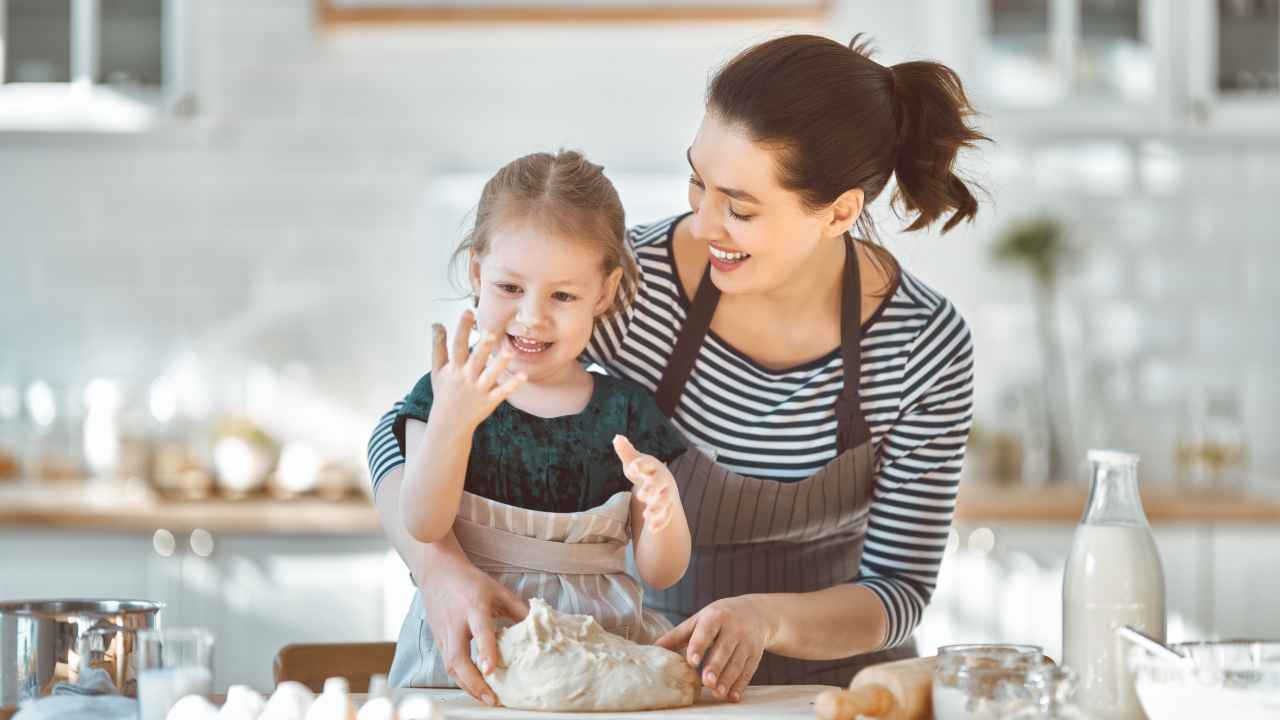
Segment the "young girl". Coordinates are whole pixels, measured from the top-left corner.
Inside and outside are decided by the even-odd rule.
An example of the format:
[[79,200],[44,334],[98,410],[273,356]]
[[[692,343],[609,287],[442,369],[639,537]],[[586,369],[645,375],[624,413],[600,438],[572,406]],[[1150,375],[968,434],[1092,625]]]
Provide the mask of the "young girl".
[[[659,410],[651,394],[635,383],[587,372],[579,362],[597,320],[627,306],[638,271],[625,245],[623,213],[616,191],[598,167],[575,152],[525,155],[502,168],[484,187],[473,228],[454,255],[467,258],[476,311],[464,313],[450,344],[442,327],[434,326],[433,368],[411,391],[393,427],[406,461],[401,500],[403,527],[423,543],[458,541],[472,561],[522,598],[541,597],[560,611],[593,615],[608,631],[648,644],[672,627],[662,616],[643,608],[641,585],[626,571],[626,542],[633,542],[635,567],[643,581],[656,588],[668,588],[683,576],[690,558],[690,531],[667,463],[687,450],[684,439]],[[431,635],[420,591],[402,628],[389,680],[394,686],[454,686]],[[479,329],[479,340],[469,348],[471,330]]]

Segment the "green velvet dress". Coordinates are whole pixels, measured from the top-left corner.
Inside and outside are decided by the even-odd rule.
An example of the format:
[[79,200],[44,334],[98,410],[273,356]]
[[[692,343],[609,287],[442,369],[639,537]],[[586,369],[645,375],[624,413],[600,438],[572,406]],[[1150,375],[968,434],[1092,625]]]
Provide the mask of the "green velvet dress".
[[[594,385],[588,405],[578,414],[543,419],[504,402],[476,428],[463,489],[482,497],[529,510],[564,513],[581,512],[601,505],[616,493],[633,489],[611,444],[616,434],[626,435],[638,450],[669,463],[688,449],[685,438],[660,411],[650,391],[631,381],[593,373]],[[394,423],[394,432],[403,453],[406,419],[428,420],[433,402],[430,372],[413,387]]]

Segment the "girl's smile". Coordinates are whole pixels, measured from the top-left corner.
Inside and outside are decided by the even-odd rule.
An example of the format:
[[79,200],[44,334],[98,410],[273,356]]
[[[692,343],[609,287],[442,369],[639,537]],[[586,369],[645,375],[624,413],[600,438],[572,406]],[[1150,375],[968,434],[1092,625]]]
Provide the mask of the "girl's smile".
[[518,359],[527,360],[536,360],[543,356],[544,352],[550,348],[554,343],[515,335],[507,333],[506,338],[508,347]]

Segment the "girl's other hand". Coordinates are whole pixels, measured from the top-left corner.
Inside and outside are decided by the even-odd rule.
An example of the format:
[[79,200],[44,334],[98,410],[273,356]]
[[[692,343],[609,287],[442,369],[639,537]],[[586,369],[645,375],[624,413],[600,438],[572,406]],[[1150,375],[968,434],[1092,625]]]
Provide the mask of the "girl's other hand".
[[670,523],[673,504],[679,502],[678,491],[674,478],[665,464],[653,456],[639,453],[625,436],[616,435],[613,440],[614,450],[623,464],[624,475],[635,485],[634,497],[646,506],[643,515],[647,532],[658,533]]
[[505,351],[495,357],[491,357],[499,338],[491,332],[482,331],[474,348],[467,347],[470,334],[475,324],[475,315],[468,309],[460,317],[450,349],[445,327],[433,324],[432,378],[433,403],[432,416],[438,409],[446,421],[462,423],[469,428],[476,427],[519,387],[528,377],[522,372],[503,378],[512,357],[509,351]]

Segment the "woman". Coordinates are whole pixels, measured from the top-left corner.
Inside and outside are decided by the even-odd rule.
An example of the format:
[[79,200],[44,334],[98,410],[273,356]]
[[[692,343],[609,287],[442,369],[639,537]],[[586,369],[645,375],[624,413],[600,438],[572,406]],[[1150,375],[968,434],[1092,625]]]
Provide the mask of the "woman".
[[[865,209],[897,175],[896,204],[917,231],[946,216],[943,232],[976,215],[977,202],[953,169],[958,150],[985,138],[966,124],[972,111],[953,71],[933,62],[907,62],[887,68],[871,60],[861,46],[800,34],[762,43],[739,54],[711,80],[704,120],[688,151],[690,213],[632,229],[629,235],[642,271],[636,300],[626,313],[596,327],[585,358],[653,390],[662,409],[700,451],[672,464],[693,533],[691,569],[675,588],[647,593],[646,602],[679,624],[657,643],[683,652],[717,696],[738,702],[749,683],[845,683],[864,665],[914,653],[909,639],[931,595],[950,525],[972,408],[972,350],[967,326],[948,302],[907,272],[873,242],[876,233]],[[453,536],[428,546],[409,539],[399,520],[400,457],[389,427],[394,410],[376,426],[368,452],[377,506],[388,536],[421,584],[428,621],[453,678],[477,699],[494,702],[468,653],[475,637],[482,671],[494,663],[493,617],[523,617],[525,604],[473,567]]]

